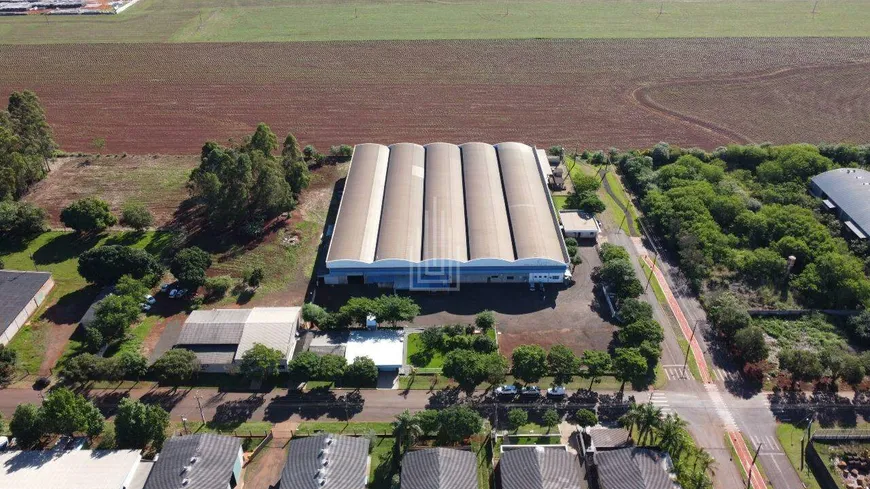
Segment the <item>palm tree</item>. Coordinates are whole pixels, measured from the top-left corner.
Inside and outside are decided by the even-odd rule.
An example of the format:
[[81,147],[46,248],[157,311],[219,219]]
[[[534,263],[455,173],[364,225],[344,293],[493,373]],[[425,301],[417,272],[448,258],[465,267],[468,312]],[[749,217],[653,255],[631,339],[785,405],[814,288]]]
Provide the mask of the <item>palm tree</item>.
[[396,458],[402,453],[415,444],[418,439],[424,434],[418,418],[410,413],[407,409],[400,414],[396,416],[396,420],[392,423],[393,429],[393,435],[396,441],[394,447]]
[[639,431],[639,444],[642,445],[648,434],[650,434],[654,428],[657,428],[661,425],[662,415],[661,409],[649,403],[640,405],[640,418],[637,422]]
[[710,454],[703,450],[698,450],[695,454],[694,466],[696,470],[699,465],[701,468],[701,473],[706,473],[713,465],[715,461]]
[[676,414],[673,415],[669,414],[662,420],[659,432],[659,443],[662,448],[674,457],[681,451],[684,445],[684,429],[688,424]]
[[619,418],[619,422],[623,427],[628,428],[629,432],[629,437],[631,437],[633,430],[634,426],[639,423],[641,414],[640,411],[640,405],[636,404],[632,404],[628,411],[624,415]]

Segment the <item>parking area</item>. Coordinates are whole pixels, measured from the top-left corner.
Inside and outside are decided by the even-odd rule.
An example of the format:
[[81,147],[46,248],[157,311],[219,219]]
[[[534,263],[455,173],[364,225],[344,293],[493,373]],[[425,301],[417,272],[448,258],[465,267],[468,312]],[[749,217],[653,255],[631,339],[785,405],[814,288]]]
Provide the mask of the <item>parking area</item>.
[[[593,268],[600,265],[600,260],[592,243],[583,243],[578,250],[584,261],[573,270],[575,282],[571,287],[550,285],[543,291],[530,291],[527,284],[485,284],[463,285],[459,291],[445,293],[398,292],[414,298],[421,307],[421,314],[414,322],[414,326],[434,326],[453,323],[471,323],[478,312],[488,309],[497,314],[500,351],[508,356],[516,346],[524,344],[539,344],[546,348],[556,344],[564,344],[579,354],[585,349],[606,349],[616,328],[598,313],[590,275]],[[392,293],[392,290],[382,290],[369,286],[319,286],[316,293],[316,302],[332,310],[338,309],[349,297],[360,296],[372,297],[385,293]]]

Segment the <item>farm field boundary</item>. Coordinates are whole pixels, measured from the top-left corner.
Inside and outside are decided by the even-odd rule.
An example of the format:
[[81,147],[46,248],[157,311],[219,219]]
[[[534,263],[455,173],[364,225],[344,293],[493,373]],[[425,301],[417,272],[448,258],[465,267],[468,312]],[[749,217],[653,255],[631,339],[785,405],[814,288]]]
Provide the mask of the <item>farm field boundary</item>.
[[96,18],[89,16],[31,16],[0,19],[0,44],[35,44],[111,42],[256,42],[447,39],[681,38],[696,37],[837,37],[866,35],[870,17],[870,9],[865,0],[781,0],[775,1],[729,0],[662,1],[656,0],[518,0],[514,1],[478,0],[439,2],[412,0],[400,3],[384,0],[315,2],[311,0],[248,0],[229,3],[221,0],[142,0],[121,15]]

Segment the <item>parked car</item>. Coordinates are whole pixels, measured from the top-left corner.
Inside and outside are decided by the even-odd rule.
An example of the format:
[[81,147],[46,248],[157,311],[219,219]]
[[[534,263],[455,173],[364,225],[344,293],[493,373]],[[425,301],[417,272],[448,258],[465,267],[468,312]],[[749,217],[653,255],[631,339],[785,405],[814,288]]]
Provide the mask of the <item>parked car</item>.
[[149,304],[145,303],[140,303],[140,307],[143,312],[149,312],[152,306]]
[[157,301],[156,300],[152,295],[148,294],[145,295],[145,300],[147,303],[148,304],[153,304]]
[[518,392],[518,388],[514,385],[501,385],[495,389],[495,394],[500,397],[509,397],[507,396],[514,397]]
[[526,386],[522,388],[520,393],[521,397],[526,398],[535,398],[540,397],[541,391],[539,387],[534,385],[530,386]]
[[178,293],[178,289],[171,289],[169,292],[169,297],[173,299],[177,297]]
[[547,389],[546,394],[548,398],[561,399],[565,398],[566,394],[566,389],[562,386],[554,386]]
[[168,291],[170,286],[171,285],[167,283],[160,285],[160,292],[162,292],[164,293]]
[[176,298],[180,298],[179,299],[187,295],[188,291],[188,289],[184,288],[186,289],[179,289],[177,293]]

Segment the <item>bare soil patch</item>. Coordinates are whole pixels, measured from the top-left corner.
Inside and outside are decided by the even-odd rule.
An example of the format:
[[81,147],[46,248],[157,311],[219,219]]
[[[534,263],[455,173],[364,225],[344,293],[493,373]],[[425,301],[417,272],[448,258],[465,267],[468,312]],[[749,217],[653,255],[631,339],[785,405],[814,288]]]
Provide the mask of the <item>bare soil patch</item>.
[[100,197],[109,203],[113,212],[118,216],[124,202],[130,199],[142,202],[149,208],[154,216],[156,226],[161,226],[169,222],[178,206],[188,195],[185,185],[191,169],[198,165],[200,159],[195,156],[132,155],[127,156],[109,155],[59,158],[52,163],[52,170],[46,178],[33,187],[26,199],[48,211],[51,226],[62,227],[59,216],[62,209],[76,199],[92,196]]
[[[736,140],[735,132],[749,139],[782,142],[850,139],[867,132],[855,123],[866,120],[868,93],[858,90],[868,79],[857,69],[842,80],[836,74],[767,80],[750,90],[718,91],[715,79],[754,76],[783,69],[817,66],[848,70],[851,63],[870,60],[870,38],[726,38],[706,39],[344,42],[207,44],[93,44],[3,47],[6,70],[0,73],[0,96],[25,87],[39,92],[62,147],[70,151],[88,151],[93,138],[105,137],[109,152],[194,154],[205,140],[243,136],[264,120],[280,135],[292,130],[304,142],[324,147],[340,143],[413,141],[422,143],[440,140],[455,142],[519,140],[540,145],[559,143],[588,148],[649,146],[663,139],[681,145],[709,148]],[[690,121],[643,106],[633,95],[638,88],[685,80],[707,80],[709,85],[667,85],[667,94],[651,89],[650,98],[696,120]],[[825,119],[839,117],[835,124],[817,124],[817,108],[824,108]]]

